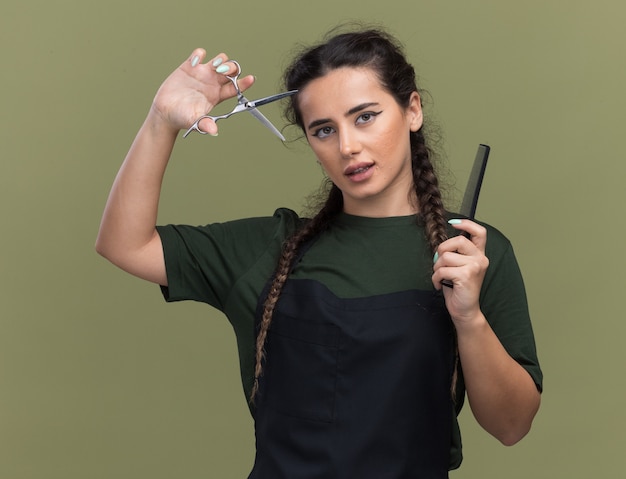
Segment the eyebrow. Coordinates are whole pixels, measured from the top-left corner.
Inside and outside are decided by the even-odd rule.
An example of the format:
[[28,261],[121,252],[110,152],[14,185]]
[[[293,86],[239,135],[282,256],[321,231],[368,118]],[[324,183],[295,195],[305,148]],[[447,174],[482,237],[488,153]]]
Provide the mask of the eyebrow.
[[[367,102],[358,105],[354,107],[347,111],[344,115],[346,117],[350,116],[358,112],[375,105],[380,105],[376,102]],[[332,121],[328,118],[321,119],[315,120],[310,123],[307,128],[310,129]]]

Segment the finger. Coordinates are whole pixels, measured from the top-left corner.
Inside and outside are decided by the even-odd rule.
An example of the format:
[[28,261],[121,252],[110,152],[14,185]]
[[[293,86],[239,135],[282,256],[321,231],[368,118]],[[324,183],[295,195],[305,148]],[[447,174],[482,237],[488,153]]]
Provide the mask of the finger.
[[464,265],[464,267],[452,266],[446,266],[440,267],[432,274],[432,281],[435,288],[440,289],[444,280],[448,281],[456,286],[458,285],[469,286],[476,278],[480,279],[481,277],[477,274],[481,271],[470,267],[470,265]]
[[[462,268],[451,266],[439,266],[434,272],[432,276],[432,282],[436,289],[442,289],[443,286],[454,285],[460,285],[466,283],[469,277]],[[445,281],[448,284],[444,284]]]
[[454,228],[468,234],[471,240],[479,249],[484,250],[487,239],[487,232],[484,227],[473,221],[466,219],[451,219],[448,223]]
[[206,133],[212,136],[218,136],[218,128],[216,123],[213,119],[209,118],[204,118],[199,122],[198,127],[201,131]]
[[437,262],[434,267],[457,267],[465,265],[469,261],[471,260],[472,256],[467,255],[460,253],[457,251],[445,251],[440,254]]
[[216,72],[225,76],[235,76],[239,70],[236,63],[233,61],[228,59],[224,54],[220,54],[212,64],[216,71]]
[[465,236],[458,235],[448,239],[439,245],[437,252],[438,256],[442,256],[446,253],[459,253],[465,255],[470,255],[481,251],[476,244]]
[[[235,62],[231,60],[226,60],[216,67],[216,72],[222,75],[222,78],[229,77],[234,77],[240,72],[239,68]],[[240,91],[245,91],[254,84],[256,78],[252,75],[246,75],[248,76],[237,78],[236,80]],[[237,93],[231,78],[228,78],[224,84],[223,97],[228,97],[235,96]]]
[[210,63],[213,68],[217,68],[218,67],[223,63],[228,61],[228,57],[229,56],[222,52],[212,57],[214,58],[210,59],[208,63]]
[[188,65],[192,68],[194,68],[203,61],[206,56],[206,51],[202,48],[196,48],[189,57],[183,66],[187,66]]
[[434,274],[443,279],[455,280],[455,278],[461,277],[465,280],[475,277],[483,277],[489,266],[489,259],[474,247],[475,254],[469,255],[456,252],[447,251],[442,253],[438,256],[437,260],[433,267]]
[[432,276],[432,284],[436,290],[442,290],[444,286],[444,280],[449,284],[455,284],[449,276],[449,272],[446,272],[443,268],[439,268]]
[[241,91],[244,91],[251,87],[254,83],[256,81],[256,77],[252,75],[248,75],[248,76],[241,78],[238,83]]

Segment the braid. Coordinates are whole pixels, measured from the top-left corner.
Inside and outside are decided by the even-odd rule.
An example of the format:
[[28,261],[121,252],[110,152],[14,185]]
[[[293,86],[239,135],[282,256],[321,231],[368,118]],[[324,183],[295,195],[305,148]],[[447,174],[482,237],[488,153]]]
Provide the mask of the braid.
[[254,381],[249,401],[253,403],[259,387],[259,380],[263,371],[263,363],[265,359],[265,344],[275,308],[285,283],[291,270],[299,249],[305,242],[327,229],[334,217],[342,210],[343,202],[341,191],[333,184],[324,205],[314,217],[284,242],[281,254],[264,306],[257,336],[254,376]]
[[[432,251],[436,251],[438,245],[447,239],[447,232],[445,210],[438,183],[431,160],[431,152],[426,145],[422,129],[415,133],[411,133],[411,147],[413,155],[413,178],[420,211],[419,215],[425,226],[425,233]],[[454,335],[454,359],[450,390],[453,401],[457,402],[457,384],[460,362],[457,338],[455,330]]]
[[420,218],[424,221],[427,239],[433,252],[438,248],[439,244],[447,239],[447,231],[445,210],[438,182],[431,159],[430,149],[426,146],[422,128],[419,132],[411,133],[411,146],[413,154],[413,180],[420,210]]

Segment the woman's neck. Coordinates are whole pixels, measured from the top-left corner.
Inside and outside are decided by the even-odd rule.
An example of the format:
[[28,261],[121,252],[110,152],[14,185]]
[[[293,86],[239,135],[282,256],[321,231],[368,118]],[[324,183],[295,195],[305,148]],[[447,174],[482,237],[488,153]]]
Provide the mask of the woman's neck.
[[381,201],[381,198],[362,199],[357,201],[351,198],[344,197],[343,212],[351,215],[376,218],[406,216],[418,214],[419,210],[418,202],[413,192],[407,197],[401,197],[389,198],[385,201]]

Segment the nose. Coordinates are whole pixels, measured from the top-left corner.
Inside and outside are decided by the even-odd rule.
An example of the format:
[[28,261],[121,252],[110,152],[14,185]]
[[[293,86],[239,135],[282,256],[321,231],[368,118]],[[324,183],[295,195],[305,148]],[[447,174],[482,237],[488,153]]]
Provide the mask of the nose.
[[347,159],[352,157],[360,152],[362,148],[359,138],[357,133],[348,129],[343,129],[339,135],[339,149],[342,156]]

